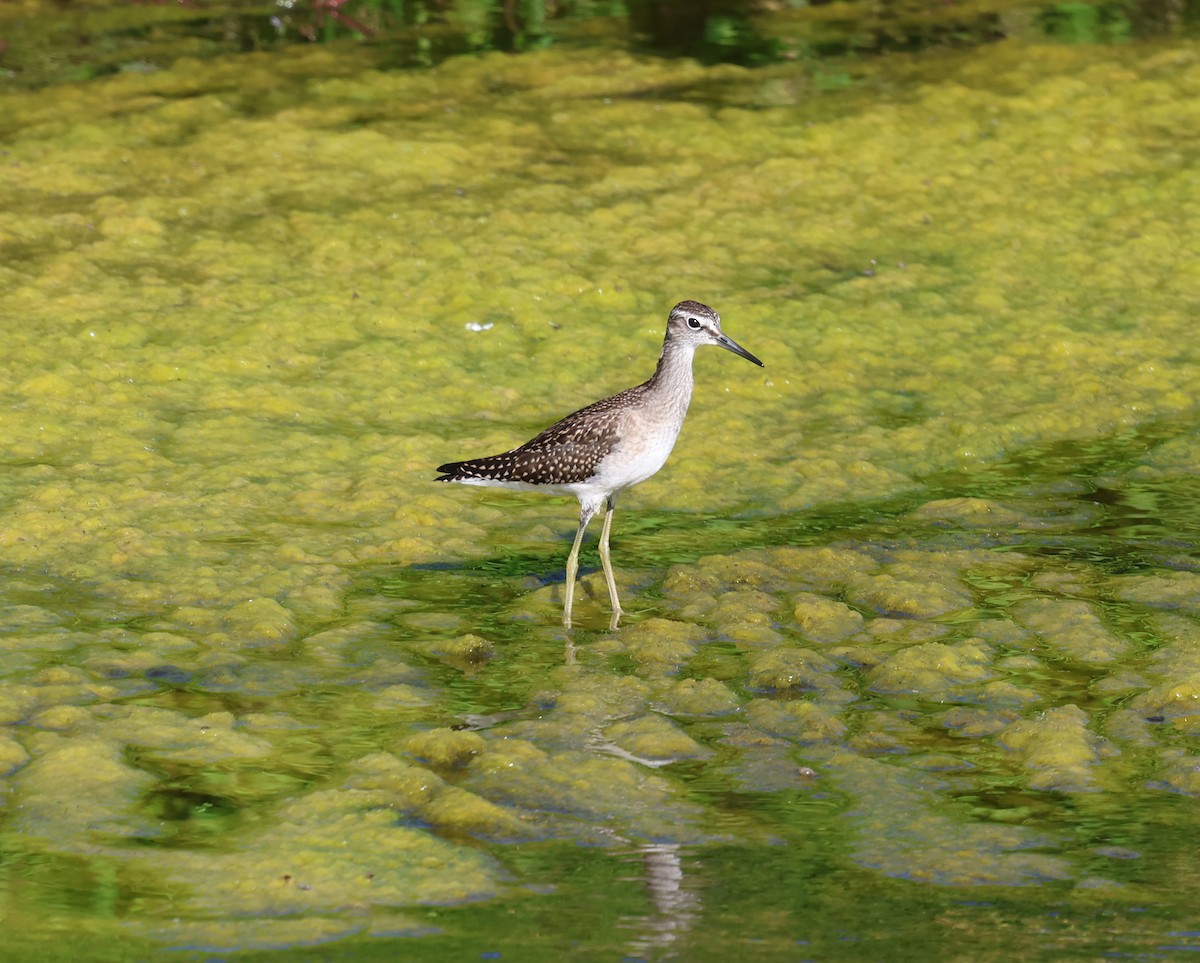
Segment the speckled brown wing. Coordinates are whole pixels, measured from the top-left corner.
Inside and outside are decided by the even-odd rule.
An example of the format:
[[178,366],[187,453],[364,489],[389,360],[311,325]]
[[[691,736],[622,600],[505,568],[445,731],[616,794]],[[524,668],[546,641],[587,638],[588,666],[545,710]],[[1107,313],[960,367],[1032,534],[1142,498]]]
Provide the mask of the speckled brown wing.
[[534,485],[559,485],[583,482],[595,476],[600,462],[619,444],[621,417],[632,401],[631,395],[645,386],[638,386],[583,408],[565,417],[524,444],[507,452],[440,466],[438,481],[453,481],[475,479],[503,482],[519,482]]

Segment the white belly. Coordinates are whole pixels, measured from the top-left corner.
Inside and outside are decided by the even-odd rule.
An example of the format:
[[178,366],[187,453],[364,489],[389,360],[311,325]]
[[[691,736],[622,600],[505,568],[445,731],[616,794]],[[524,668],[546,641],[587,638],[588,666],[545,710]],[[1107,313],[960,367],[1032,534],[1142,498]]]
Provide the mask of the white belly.
[[678,435],[681,420],[665,419],[660,423],[640,426],[641,430],[627,433],[620,444],[599,464],[595,484],[604,490],[617,492],[643,482],[659,471],[665,463],[672,450]]

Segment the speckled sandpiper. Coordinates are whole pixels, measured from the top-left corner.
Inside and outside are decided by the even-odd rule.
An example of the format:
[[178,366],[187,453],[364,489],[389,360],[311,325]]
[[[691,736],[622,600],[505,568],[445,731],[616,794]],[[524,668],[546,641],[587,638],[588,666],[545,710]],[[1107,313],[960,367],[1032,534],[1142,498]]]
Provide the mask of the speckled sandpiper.
[[722,332],[719,316],[711,307],[687,299],[674,306],[669,315],[663,347],[656,369],[650,380],[575,411],[527,442],[505,453],[440,465],[438,481],[576,496],[581,504],[580,522],[566,566],[563,624],[570,628],[579,552],[586,527],[604,502],[607,506],[598,548],[612,607],[611,628],[616,629],[622,611],[611,564],[609,538],[617,494],[651,477],[663,466],[675,443],[688,408],[694,384],[692,364],[696,347],[716,344],[762,367],[761,361]]

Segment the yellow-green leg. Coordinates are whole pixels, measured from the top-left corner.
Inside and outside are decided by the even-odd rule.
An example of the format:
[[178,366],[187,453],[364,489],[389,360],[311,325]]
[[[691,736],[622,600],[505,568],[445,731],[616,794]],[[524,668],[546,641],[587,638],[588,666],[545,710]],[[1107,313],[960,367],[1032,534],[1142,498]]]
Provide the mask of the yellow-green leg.
[[614,500],[610,498],[608,502],[599,544],[599,553],[609,593],[612,611],[612,616],[610,622],[610,630],[616,630],[622,612],[612,567],[609,541],[612,521],[615,508]]
[[566,578],[564,590],[564,608],[563,623],[566,628],[570,628],[572,623],[573,598],[578,569],[578,560],[580,549],[585,531],[597,507],[582,506],[580,522],[566,566]]

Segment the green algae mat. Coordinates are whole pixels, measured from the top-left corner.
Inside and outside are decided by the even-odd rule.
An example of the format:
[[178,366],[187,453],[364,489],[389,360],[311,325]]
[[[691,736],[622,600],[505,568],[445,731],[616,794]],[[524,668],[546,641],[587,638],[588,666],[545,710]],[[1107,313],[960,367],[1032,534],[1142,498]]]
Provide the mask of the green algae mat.
[[[1200,839],[1200,417],[1200,243],[1200,45],[1176,42],[1090,49],[1009,44],[859,64],[849,89],[823,93],[799,64],[749,71],[600,51],[478,56],[417,73],[380,71],[365,52],[309,48],[215,60],[0,96],[0,865],[5,959],[445,960],[1162,959],[1200,949],[1196,847]],[[433,484],[436,464],[513,446],[572,409],[650,375],[668,308],[685,297],[712,304],[765,370],[713,350],[698,353],[693,408],[667,468],[623,499],[613,537],[626,621],[612,633],[592,542],[571,636],[560,627],[562,567],[576,522],[574,501]]]

